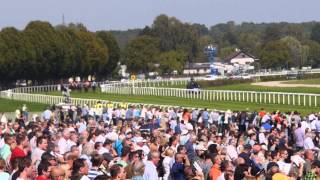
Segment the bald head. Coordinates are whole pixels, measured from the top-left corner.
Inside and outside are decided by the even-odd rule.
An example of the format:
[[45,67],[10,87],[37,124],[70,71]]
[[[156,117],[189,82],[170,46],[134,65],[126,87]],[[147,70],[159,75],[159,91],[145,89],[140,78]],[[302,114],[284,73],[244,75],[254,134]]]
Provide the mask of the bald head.
[[51,173],[50,175],[52,180],[64,179],[65,177],[65,172],[62,168],[58,167],[52,167],[51,169]]

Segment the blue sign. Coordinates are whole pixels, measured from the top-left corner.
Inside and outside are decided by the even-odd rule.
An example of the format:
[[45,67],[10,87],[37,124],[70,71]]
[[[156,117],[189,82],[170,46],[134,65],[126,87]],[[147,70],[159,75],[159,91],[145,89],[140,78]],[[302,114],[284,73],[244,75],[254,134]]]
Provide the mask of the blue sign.
[[218,75],[218,68],[217,70],[214,66],[215,58],[217,52],[217,48],[212,45],[208,45],[204,50],[206,55],[207,55],[208,59],[210,63],[210,72],[211,70],[210,74],[213,75]]

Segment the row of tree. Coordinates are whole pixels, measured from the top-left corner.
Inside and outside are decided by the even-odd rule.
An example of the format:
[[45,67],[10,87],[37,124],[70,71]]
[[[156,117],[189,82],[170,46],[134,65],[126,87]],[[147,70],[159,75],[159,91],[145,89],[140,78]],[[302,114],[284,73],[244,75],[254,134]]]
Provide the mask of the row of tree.
[[20,31],[11,27],[2,29],[0,33],[0,81],[4,83],[13,82],[18,79],[24,79],[41,81],[50,80],[58,80],[63,78],[67,78],[71,76],[79,76],[84,77],[88,75],[105,76],[112,74],[116,68],[120,58],[120,49],[114,37],[110,32],[102,31],[94,33],[90,32],[82,24],[71,24],[68,26],[62,26],[53,27],[50,23],[38,21],[33,21],[28,24],[24,30]]
[[260,68],[269,68],[278,69],[294,67],[310,66],[317,67],[320,63],[320,23],[315,22],[299,23],[273,23],[265,24],[243,23],[238,25],[231,21],[223,24],[218,24],[209,28],[204,25],[184,23],[173,17],[169,17],[165,15],[161,15],[156,18],[151,26],[147,26],[137,35],[137,30],[133,30],[122,32],[126,35],[122,37],[120,32],[113,32],[122,42],[126,42],[126,37],[131,39],[123,48],[122,62],[127,65],[131,72],[140,72],[157,71],[161,73],[169,73],[173,70],[177,70],[181,72],[186,63],[195,62],[203,62],[208,61],[203,49],[209,44],[213,44],[218,47],[218,56],[223,59],[235,51],[236,47],[255,56],[259,61]]
[[203,49],[211,43],[218,47],[218,56],[223,59],[230,54],[237,48],[241,49],[253,55],[259,59],[261,68],[284,68],[308,66],[317,67],[320,63],[320,23],[315,22],[301,23],[264,23],[260,24],[248,23],[237,24],[230,22],[213,26],[207,29],[206,25],[185,23],[175,18],[160,14],[154,21],[152,25],[144,28],[125,31],[108,31],[90,32],[81,24],[71,24],[67,26],[61,25],[54,27],[47,22],[37,21],[31,22],[21,31],[11,27],[3,28],[0,32],[0,82],[13,82],[18,79],[23,79],[43,81],[48,79],[53,80],[75,76],[85,77],[89,75],[109,78],[117,72],[118,63],[127,65],[129,73],[146,73],[155,70],[161,74],[169,74],[176,70],[180,74],[187,63],[208,61]]

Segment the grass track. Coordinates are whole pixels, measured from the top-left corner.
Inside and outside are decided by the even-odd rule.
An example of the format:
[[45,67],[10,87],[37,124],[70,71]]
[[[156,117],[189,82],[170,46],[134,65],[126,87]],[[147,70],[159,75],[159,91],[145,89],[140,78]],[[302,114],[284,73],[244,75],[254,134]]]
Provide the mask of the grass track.
[[[278,110],[288,112],[286,111],[291,111],[296,110],[304,114],[310,113],[312,111],[316,112],[319,111],[319,108],[313,107],[294,106],[290,105],[276,104],[266,104],[252,103],[242,102],[220,101],[206,101],[202,100],[188,99],[173,97],[151,96],[124,95],[113,94],[109,94],[98,92],[93,93],[92,91],[87,93],[74,91],[75,92],[71,92],[71,97],[78,98],[98,99],[105,100],[116,101],[120,102],[122,101],[136,103],[144,103],[166,105],[181,106],[188,107],[211,108],[222,110],[228,110],[226,109],[237,110],[246,110],[247,108],[251,111],[254,110],[258,110],[262,107],[269,111],[274,111]],[[52,95],[61,96],[61,92],[48,92],[47,95]]]
[[19,108],[21,109],[24,103],[25,104],[26,104],[29,110],[29,111],[36,112],[44,110],[44,108],[47,106],[44,104],[38,103],[34,103],[22,101],[11,100],[0,98],[0,112],[12,112]]

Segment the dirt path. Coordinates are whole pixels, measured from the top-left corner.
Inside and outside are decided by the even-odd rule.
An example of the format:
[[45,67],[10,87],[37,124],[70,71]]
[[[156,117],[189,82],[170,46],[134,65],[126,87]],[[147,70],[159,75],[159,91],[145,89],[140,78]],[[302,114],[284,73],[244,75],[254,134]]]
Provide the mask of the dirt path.
[[267,81],[269,82],[265,82],[251,83],[251,85],[265,86],[270,87],[311,87],[320,88],[320,85],[304,84],[285,84],[282,82],[288,82],[286,81]]

